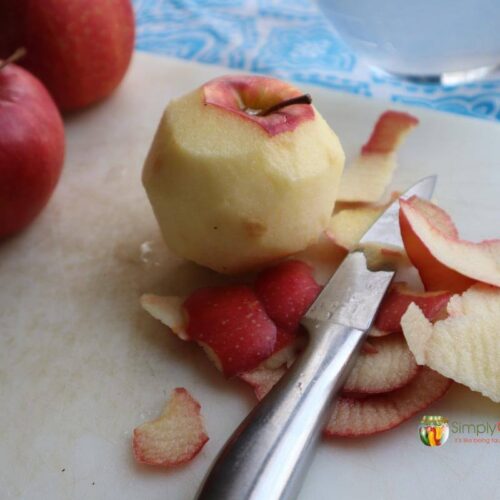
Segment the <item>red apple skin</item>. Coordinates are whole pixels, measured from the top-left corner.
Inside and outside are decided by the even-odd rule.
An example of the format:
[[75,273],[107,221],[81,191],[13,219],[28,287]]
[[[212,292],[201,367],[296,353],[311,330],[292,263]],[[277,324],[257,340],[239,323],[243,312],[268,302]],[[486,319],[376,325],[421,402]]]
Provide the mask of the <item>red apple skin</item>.
[[271,77],[244,75],[236,75],[234,76],[226,76],[214,79],[206,83],[203,87],[204,104],[216,106],[224,110],[238,115],[258,125],[271,137],[280,133],[292,131],[305,121],[313,120],[315,116],[314,108],[309,104],[296,104],[285,107],[266,116],[257,116],[253,113],[245,111],[246,108],[257,111],[267,109],[280,102],[302,95],[301,91],[282,81]]
[[201,345],[210,349],[211,357],[215,356],[216,363],[227,377],[230,377],[255,368],[272,354],[276,345],[277,329],[275,325],[267,315],[263,306],[251,288],[245,285],[229,285],[225,286],[201,288],[195,291],[188,297],[183,306],[188,316],[187,332],[190,337]]
[[0,57],[5,58],[21,45],[27,49],[27,56],[19,63],[38,77],[46,85],[60,109],[66,111],[83,108],[108,96],[122,80],[129,65],[133,49],[135,33],[133,8],[129,0],[0,0]]
[[407,133],[420,122],[417,118],[407,113],[390,110],[383,113],[379,118],[367,143],[362,147],[361,152],[363,155],[372,154],[388,154],[395,151],[403,138]]
[[477,281],[463,275],[439,262],[431,253],[420,239],[414,232],[410,224],[403,211],[399,210],[399,221],[401,233],[405,249],[410,260],[417,270],[419,274],[426,291],[433,291],[446,290],[452,293],[462,293],[473,285]]
[[402,333],[401,324],[401,319],[411,303],[415,303],[422,311],[427,319],[432,321],[444,310],[453,293],[446,291],[422,292],[414,291],[407,287],[405,283],[394,283],[384,298],[380,306],[374,322],[374,327],[380,331],[388,334],[393,333]]
[[290,332],[296,332],[303,316],[320,293],[322,288],[315,280],[313,276],[313,269],[307,264],[298,260],[287,260],[264,270],[258,275],[255,284],[255,291],[268,315],[278,327]]
[[64,160],[65,142],[63,123],[59,112],[53,100],[41,82],[24,69],[14,64],[9,64],[0,71],[0,239],[12,235],[27,226],[41,211],[48,201],[59,179]]

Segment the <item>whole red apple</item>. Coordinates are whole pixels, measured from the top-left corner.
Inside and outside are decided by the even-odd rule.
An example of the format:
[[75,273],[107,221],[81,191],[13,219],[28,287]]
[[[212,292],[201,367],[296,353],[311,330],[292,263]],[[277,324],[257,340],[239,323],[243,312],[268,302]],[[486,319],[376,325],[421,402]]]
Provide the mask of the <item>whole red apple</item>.
[[13,63],[0,69],[0,239],[11,235],[21,230],[35,218],[47,203],[58,181],[64,160],[64,131],[62,119],[56,106],[50,95],[41,82],[27,71]]
[[79,109],[102,99],[109,95],[122,80],[128,67],[133,49],[135,32],[133,8],[129,0],[0,0],[0,57],[5,58],[17,48],[21,46],[27,48],[27,56],[19,63],[38,77],[46,85],[60,109],[66,111]]

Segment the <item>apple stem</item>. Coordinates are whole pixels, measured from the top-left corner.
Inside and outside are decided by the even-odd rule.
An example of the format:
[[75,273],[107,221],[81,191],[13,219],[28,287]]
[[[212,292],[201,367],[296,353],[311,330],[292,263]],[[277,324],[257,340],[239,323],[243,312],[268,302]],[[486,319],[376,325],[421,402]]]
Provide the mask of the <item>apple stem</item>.
[[14,63],[26,55],[27,51],[24,47],[21,47],[17,49],[6,59],[0,61],[0,70],[1,70],[9,64]]
[[266,109],[260,111],[256,116],[266,116],[283,108],[291,105],[300,104],[312,104],[312,97],[308,94],[304,94],[290,99],[288,99],[280,102]]

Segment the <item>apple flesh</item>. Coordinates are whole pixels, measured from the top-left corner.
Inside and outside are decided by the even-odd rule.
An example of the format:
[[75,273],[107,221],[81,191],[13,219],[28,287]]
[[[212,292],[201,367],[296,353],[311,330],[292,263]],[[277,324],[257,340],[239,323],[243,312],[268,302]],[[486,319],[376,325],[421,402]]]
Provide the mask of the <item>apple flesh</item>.
[[456,229],[446,213],[431,203],[414,196],[407,200],[400,200],[400,223],[401,233],[405,248],[409,258],[418,270],[426,290],[446,290],[457,293],[461,293],[478,281],[500,287],[500,240],[489,240],[478,243],[469,242],[459,239]]
[[302,95],[299,90],[288,84],[273,78],[256,76],[225,76],[211,81],[169,104],[161,120],[143,170],[143,182],[166,243],[175,254],[223,273],[237,273],[257,268],[277,259],[299,251],[316,242],[328,222],[333,209],[344,161],[344,154],[337,137],[313,106],[306,104],[291,105],[260,117],[259,112],[270,108],[282,101]]
[[187,333],[187,316],[182,306],[185,299],[177,296],[158,296],[151,294],[143,294],[140,299],[141,306],[154,318],[158,320],[171,329],[174,334],[178,336],[182,340],[192,340]]
[[229,110],[243,119],[260,126],[268,135],[272,136],[295,130],[301,123],[315,118],[315,113],[312,106],[286,106],[273,112],[268,112],[283,102],[288,102],[292,99],[302,97],[297,89],[282,81],[274,79],[255,76],[245,77],[222,77],[203,85],[204,103],[225,110]]
[[368,141],[361,149],[361,153],[345,171],[341,181],[338,197],[338,201],[345,202],[378,202],[382,197],[391,180],[396,167],[396,161],[395,152],[405,137],[418,123],[418,119],[406,113],[394,111],[387,111],[380,116]]
[[[391,336],[386,338],[374,339],[369,343],[371,352],[362,351],[356,360],[355,364],[346,381],[343,388],[343,393],[370,394],[376,394],[394,391],[408,384],[417,376],[418,366],[403,337],[399,336]],[[239,374],[239,378],[250,384],[259,400],[265,396],[286,372],[286,368],[292,364],[296,356],[286,364],[278,365],[270,365],[267,360],[262,363],[256,369]]]
[[251,371],[240,374],[239,378],[251,386],[258,401],[262,400],[286,372],[286,368],[282,366],[280,367],[272,368],[262,365]]
[[359,245],[359,241],[369,228],[400,194],[395,191],[388,202],[383,204],[375,203],[339,203],[330,221],[325,233],[335,247],[337,253],[343,249],[345,253],[358,248],[363,251],[367,260],[368,267],[372,270],[376,270],[389,266],[397,268],[406,263],[407,258],[404,252],[398,247],[374,243]]
[[209,438],[206,433],[201,415],[201,406],[185,388],[176,388],[159,418],[150,422],[144,423],[135,429],[133,435],[133,450],[136,461],[140,463],[165,467],[173,467],[190,461],[199,453]]
[[372,394],[389,392],[400,388],[407,384],[417,375],[418,367],[414,357],[408,348],[404,338],[400,335],[395,335],[370,340],[370,344],[377,352],[367,352],[361,351],[343,387],[343,393]]
[[390,204],[379,205],[373,204],[362,204],[339,210],[332,217],[326,231],[328,236],[338,245],[347,250],[352,250],[357,248],[359,241],[364,234],[379,217]]
[[453,382],[429,368],[425,367],[420,369],[416,377],[408,384],[397,390],[388,393],[372,395],[364,398],[340,397],[337,401],[325,430],[325,436],[330,437],[359,437],[379,433],[394,428],[426,408],[445,394]]
[[20,46],[27,48],[27,56],[19,63],[33,73],[46,85],[60,109],[67,111],[82,108],[100,100],[109,95],[122,80],[130,61],[133,49],[135,28],[133,10],[130,0],[45,0],[41,2],[37,0],[0,0],[0,57],[6,57]]
[[429,322],[417,305],[410,305],[402,319],[403,333],[418,364],[429,366],[443,375],[467,386],[473,390],[478,391],[496,402],[500,402],[500,335],[499,331],[500,317],[500,289],[481,284],[476,284],[461,295],[456,295],[451,298],[447,307],[448,317],[433,324]]
[[309,246],[304,250],[294,255],[294,257],[310,265],[313,269],[313,275],[316,282],[321,285],[325,285],[340,265],[347,254],[346,250],[335,243],[328,234],[326,229],[320,236],[317,242]]
[[63,123],[58,110],[48,92],[39,80],[22,68],[14,64],[8,64],[0,70],[0,239],[10,236],[24,228],[40,213],[47,203],[59,179],[64,160],[65,142]]

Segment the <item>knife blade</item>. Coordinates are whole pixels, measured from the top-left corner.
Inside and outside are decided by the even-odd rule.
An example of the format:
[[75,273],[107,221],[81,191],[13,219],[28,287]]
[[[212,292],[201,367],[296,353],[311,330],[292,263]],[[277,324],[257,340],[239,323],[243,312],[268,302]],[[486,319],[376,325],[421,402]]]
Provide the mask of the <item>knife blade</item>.
[[[367,269],[366,259],[362,251],[358,249],[348,255],[303,318],[302,322],[309,334],[309,344],[287,373],[240,425],[226,443],[205,480],[197,496],[197,500],[282,500],[295,498],[299,491],[321,429],[327,417],[330,404],[342,386],[394,274],[394,270],[371,271]],[[363,245],[377,242],[390,245],[399,243],[400,239],[387,231],[399,234],[398,213],[399,207],[396,199],[360,240]],[[422,179],[402,196],[406,198],[415,194],[427,199],[432,196],[436,177]]]
[[[367,330],[370,326],[380,302],[373,299],[382,293],[382,299],[387,280],[392,278],[392,274],[386,274],[382,272],[372,273],[366,268],[366,262],[359,252],[351,252],[345,259],[305,315],[304,320],[310,319],[323,321],[327,319],[358,328]],[[422,179],[410,188],[389,206],[365,233],[358,244],[358,248],[362,249],[372,244],[380,244],[402,248],[403,244],[399,228],[399,198],[407,199],[415,195],[427,199],[431,199],[436,184],[437,176],[430,176]]]

